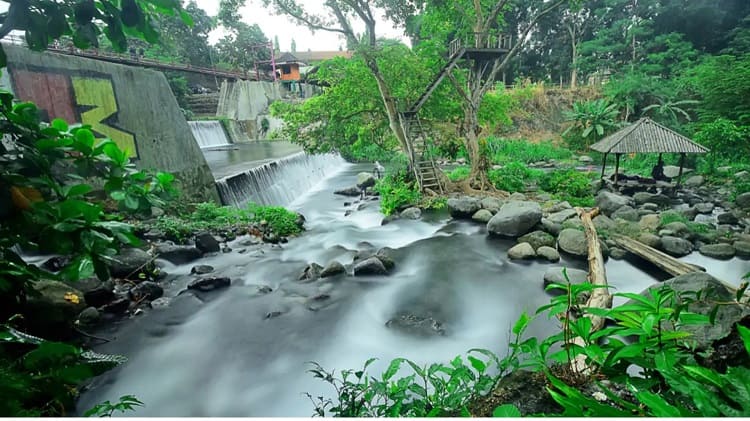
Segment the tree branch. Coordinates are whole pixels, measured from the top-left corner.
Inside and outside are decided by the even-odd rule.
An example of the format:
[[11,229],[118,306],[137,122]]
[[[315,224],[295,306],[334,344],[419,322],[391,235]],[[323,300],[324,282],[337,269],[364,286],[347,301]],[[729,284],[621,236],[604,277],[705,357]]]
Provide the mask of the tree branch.
[[314,30],[320,30],[348,35],[345,28],[339,28],[329,27],[319,24],[313,22],[310,17],[306,17],[301,9],[296,10],[290,7],[286,4],[278,0],[274,0],[273,2],[279,10],[302,23],[303,24]]
[[0,39],[6,37],[12,30],[16,29],[16,25],[21,21],[21,14],[24,10],[29,8],[28,0],[17,0],[15,1],[11,1],[10,4],[9,9],[0,29]]
[[452,83],[454,87],[455,87],[459,94],[465,102],[470,103],[471,101],[469,97],[466,92],[455,77],[452,72],[448,72],[448,76]]
[[485,21],[483,29],[484,32],[488,32],[491,28],[492,23],[496,20],[499,14],[505,6],[509,0],[503,0],[497,2],[493,8]]

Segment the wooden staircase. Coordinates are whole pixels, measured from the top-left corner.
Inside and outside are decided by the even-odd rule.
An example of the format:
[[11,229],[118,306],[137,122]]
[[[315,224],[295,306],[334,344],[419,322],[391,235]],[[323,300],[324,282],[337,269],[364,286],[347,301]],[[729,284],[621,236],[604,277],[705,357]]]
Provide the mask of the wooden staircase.
[[442,81],[453,69],[458,63],[463,56],[466,50],[458,39],[451,42],[449,49],[449,56],[448,61],[446,64],[428,86],[419,98],[406,112],[416,115]]
[[407,113],[401,113],[401,123],[408,138],[410,140],[413,169],[415,176],[421,191],[431,190],[436,193],[443,194],[444,190],[440,177],[440,172],[428,147],[426,133],[417,114]]

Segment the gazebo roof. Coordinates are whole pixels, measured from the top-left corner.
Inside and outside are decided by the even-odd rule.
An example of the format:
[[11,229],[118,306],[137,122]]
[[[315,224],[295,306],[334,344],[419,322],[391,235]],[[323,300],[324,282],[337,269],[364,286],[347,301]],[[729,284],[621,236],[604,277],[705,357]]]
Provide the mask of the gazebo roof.
[[287,52],[288,53],[283,53],[281,56],[276,58],[277,65],[278,64],[292,64],[296,63],[297,64],[303,65],[307,64],[305,63],[292,54]]
[[604,153],[624,154],[629,153],[708,153],[709,149],[674,131],[647,118],[642,119],[590,146],[593,150]]

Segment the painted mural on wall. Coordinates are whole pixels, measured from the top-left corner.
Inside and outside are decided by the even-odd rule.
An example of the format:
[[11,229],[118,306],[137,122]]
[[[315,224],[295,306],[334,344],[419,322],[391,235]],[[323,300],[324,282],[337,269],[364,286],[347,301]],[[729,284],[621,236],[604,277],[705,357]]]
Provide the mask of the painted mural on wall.
[[118,111],[119,113],[116,91],[111,77],[105,73],[44,68],[16,68],[11,67],[9,71],[15,95],[22,100],[34,102],[41,109],[43,119],[50,121],[56,118],[61,118],[67,121],[90,125],[96,136],[100,138],[110,138],[122,149],[128,151],[131,158],[138,159],[138,153],[135,135],[119,126]]

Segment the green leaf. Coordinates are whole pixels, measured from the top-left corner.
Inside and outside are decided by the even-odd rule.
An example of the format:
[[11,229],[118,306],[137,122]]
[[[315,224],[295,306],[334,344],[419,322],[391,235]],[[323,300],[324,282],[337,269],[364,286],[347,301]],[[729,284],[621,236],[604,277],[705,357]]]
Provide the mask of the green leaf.
[[92,131],[87,129],[80,128],[75,131],[75,139],[83,144],[89,148],[93,148],[95,141],[95,137]]
[[494,417],[512,417],[517,418],[522,416],[520,411],[515,405],[509,404],[505,404],[494,409],[492,415]]
[[57,118],[52,121],[51,126],[57,130],[61,132],[67,132],[69,128],[67,123],[64,119]]
[[736,326],[741,337],[743,341],[746,350],[750,355],[750,329],[738,324]]
[[643,391],[634,393],[637,399],[648,407],[653,412],[653,416],[660,417],[680,417],[681,415],[679,409],[669,403],[660,396],[648,391]]
[[474,369],[481,374],[482,372],[483,374],[486,369],[486,364],[482,361],[478,359],[475,357],[469,355],[467,358],[471,364]]
[[80,185],[65,186],[63,189],[63,196],[67,198],[77,197],[78,196],[82,196],[92,191],[94,189],[90,185],[86,184],[78,184]]
[[517,336],[521,334],[526,328],[528,324],[531,319],[529,315],[524,311],[514,325],[512,329],[512,333]]
[[405,360],[402,358],[397,358],[392,360],[387,370],[383,373],[382,378],[383,381],[387,381],[391,379],[398,371],[401,365]]

